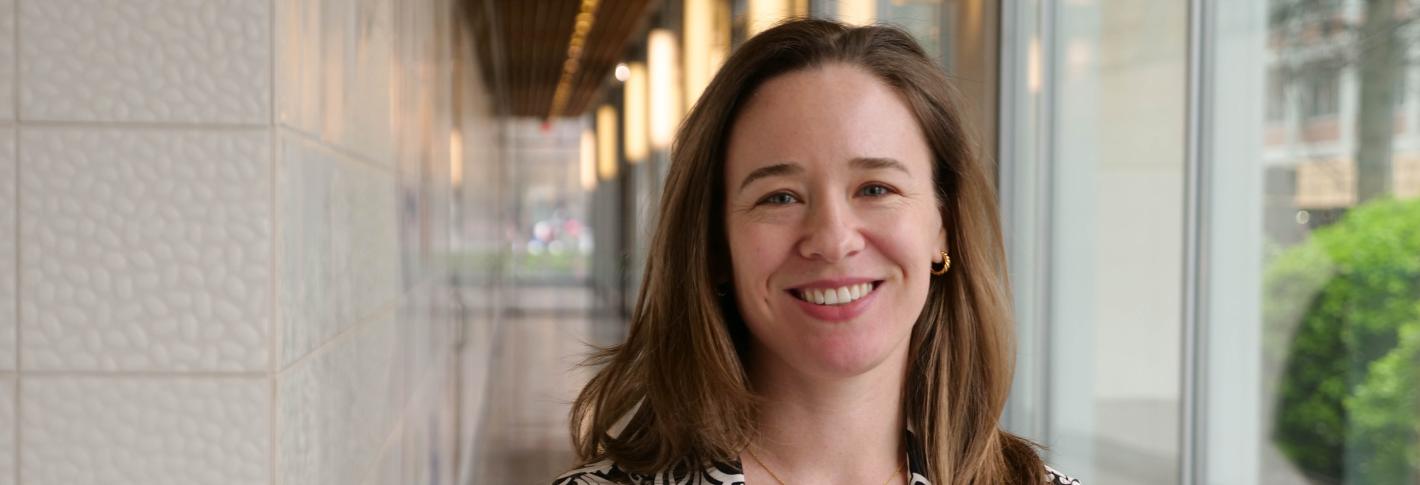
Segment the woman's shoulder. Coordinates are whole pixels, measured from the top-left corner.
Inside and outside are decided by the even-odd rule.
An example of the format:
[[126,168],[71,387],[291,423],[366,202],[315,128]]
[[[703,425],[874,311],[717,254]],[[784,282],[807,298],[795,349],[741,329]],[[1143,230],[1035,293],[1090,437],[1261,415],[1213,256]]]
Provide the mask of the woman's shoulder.
[[745,480],[742,471],[733,464],[714,464],[699,470],[680,469],[668,470],[649,475],[626,471],[610,460],[605,460],[600,462],[589,464],[565,473],[553,480],[552,485],[610,485],[614,484],[653,485],[708,484],[743,485]]
[[1080,481],[1070,477],[1047,465],[1045,466],[1046,476],[1046,483],[1054,485],[1081,485]]

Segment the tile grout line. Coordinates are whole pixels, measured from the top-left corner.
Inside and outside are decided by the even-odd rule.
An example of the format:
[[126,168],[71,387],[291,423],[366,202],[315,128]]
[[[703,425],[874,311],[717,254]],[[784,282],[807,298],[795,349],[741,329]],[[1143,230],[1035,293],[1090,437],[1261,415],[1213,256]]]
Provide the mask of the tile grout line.
[[350,326],[340,331],[293,361],[279,368],[277,375],[284,374],[307,361],[329,352],[342,341],[347,340],[354,334],[367,327],[372,327],[373,323],[387,315],[397,313],[400,299],[396,298],[363,316],[354,317]]
[[390,452],[396,444],[401,442],[403,437],[402,434],[406,425],[404,413],[401,409],[396,417],[392,426],[391,426],[376,452],[374,461],[371,463],[370,468],[362,477],[364,478],[363,483],[369,484],[378,482],[379,477],[377,476],[382,469],[382,462],[388,452]]
[[391,175],[396,175],[396,167],[392,164],[387,166],[382,164],[377,160],[347,148],[334,143],[329,143],[317,137],[296,128],[286,126],[283,131],[296,138],[300,138],[307,143],[359,164],[385,172]]

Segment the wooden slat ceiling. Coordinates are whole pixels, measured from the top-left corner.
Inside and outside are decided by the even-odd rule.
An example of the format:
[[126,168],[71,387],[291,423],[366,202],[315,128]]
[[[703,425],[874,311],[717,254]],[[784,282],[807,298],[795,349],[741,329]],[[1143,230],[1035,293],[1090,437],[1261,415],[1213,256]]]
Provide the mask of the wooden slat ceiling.
[[[576,17],[582,6],[581,0],[466,0],[481,70],[487,86],[494,87],[498,76],[502,76],[508,99],[503,100],[513,116],[547,118],[552,108],[554,95],[566,60]],[[569,117],[582,115],[595,101],[601,87],[622,56],[628,42],[643,29],[654,0],[600,0],[596,6],[594,23],[587,35],[577,72],[565,108],[556,116]]]

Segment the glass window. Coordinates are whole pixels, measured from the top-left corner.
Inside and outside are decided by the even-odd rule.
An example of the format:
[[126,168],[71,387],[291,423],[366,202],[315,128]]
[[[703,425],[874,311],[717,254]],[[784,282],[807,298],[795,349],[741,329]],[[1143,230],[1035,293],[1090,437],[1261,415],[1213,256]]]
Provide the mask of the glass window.
[[1408,98],[1408,69],[1400,69],[1395,74],[1395,85],[1393,91],[1393,99],[1396,106],[1401,107],[1405,105]]
[[974,16],[987,9],[989,2],[974,0],[817,0],[810,3],[813,16],[836,19],[854,25],[881,23],[897,26],[912,34],[932,58],[941,59],[949,66],[952,53],[947,50],[952,42],[969,39],[974,34],[965,30],[990,28],[990,24],[977,19],[969,24],[955,24],[953,16]]
[[[1274,0],[1266,2],[1208,2],[1208,8],[1188,11],[1196,2],[1077,1],[1003,3],[1002,196],[1016,297],[1021,354],[1007,421],[1010,428],[1047,443],[1050,462],[1090,483],[1343,484],[1420,483],[1420,129],[1407,111],[1407,83],[1414,84],[1420,52],[1420,11],[1401,2]],[[1190,37],[1189,14],[1200,11],[1198,37]]]
[[1328,64],[1320,64],[1302,70],[1303,74],[1294,80],[1302,86],[1303,98],[1302,112],[1308,118],[1337,115],[1340,102],[1340,70]]
[[[1420,159],[1420,138],[1393,107],[1404,105],[1403,93],[1392,89],[1388,100],[1366,91],[1395,82],[1401,86],[1418,44],[1399,40],[1414,35],[1414,9],[1395,8],[1400,2],[1320,2],[1275,0],[1270,2],[1219,2],[1211,20],[1217,33],[1209,67],[1213,97],[1203,105],[1207,164],[1207,260],[1203,266],[1204,306],[1203,386],[1201,467],[1208,483],[1416,483],[1420,478],[1420,258],[1420,180],[1408,174]],[[1325,137],[1335,143],[1315,145],[1320,132],[1276,137],[1265,124],[1272,107],[1257,100],[1277,98],[1288,86],[1303,86],[1303,95],[1284,110],[1337,118]],[[1339,26],[1326,42],[1318,42],[1316,33],[1294,27],[1319,16]],[[1283,66],[1304,65],[1320,49],[1337,54],[1321,68],[1290,70]],[[1282,73],[1280,82],[1264,81],[1269,73]],[[1396,50],[1376,50],[1390,42]]]
[[1091,484],[1176,483],[1179,463],[1180,387],[1187,34],[1187,3],[1170,0],[1109,0],[1058,2],[1021,2],[1004,13],[1013,39],[1007,47],[1006,128],[1002,139],[1003,193],[1021,342],[1018,378],[1009,409],[1008,427],[1047,444],[1047,460],[1063,471]]
[[1281,82],[1285,79],[1279,69],[1273,68],[1268,71],[1267,76],[1267,120],[1274,122],[1283,120],[1286,113],[1286,94],[1285,85]]

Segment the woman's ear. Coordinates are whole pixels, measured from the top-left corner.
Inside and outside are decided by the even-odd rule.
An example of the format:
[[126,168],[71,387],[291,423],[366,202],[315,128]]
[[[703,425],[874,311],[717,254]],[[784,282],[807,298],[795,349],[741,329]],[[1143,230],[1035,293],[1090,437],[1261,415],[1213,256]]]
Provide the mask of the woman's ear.
[[938,245],[937,250],[951,252],[952,249],[948,246],[949,241],[948,238],[947,228],[950,222],[951,215],[947,207],[944,204],[939,211],[939,229],[935,239]]
[[713,251],[710,256],[710,280],[713,286],[718,289],[730,287],[734,281],[733,269],[731,255],[729,254],[728,245],[724,246]]
[[724,297],[728,296],[731,289],[729,282],[717,282],[714,287],[716,295],[720,297]]
[[733,280],[733,276],[730,270],[726,268],[726,264],[717,261],[712,263],[712,268],[710,272],[710,281],[713,287],[720,288],[730,285]]

